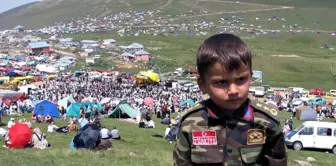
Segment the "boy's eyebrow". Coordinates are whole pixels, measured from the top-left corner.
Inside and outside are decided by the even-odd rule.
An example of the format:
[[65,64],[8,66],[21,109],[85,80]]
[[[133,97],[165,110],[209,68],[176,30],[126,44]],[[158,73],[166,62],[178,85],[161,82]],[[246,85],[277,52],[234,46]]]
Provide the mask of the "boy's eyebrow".
[[220,79],[224,80],[233,79],[238,79],[239,78],[248,76],[249,72],[244,72],[235,77],[222,75],[218,75],[216,74],[217,75],[212,75],[212,79]]

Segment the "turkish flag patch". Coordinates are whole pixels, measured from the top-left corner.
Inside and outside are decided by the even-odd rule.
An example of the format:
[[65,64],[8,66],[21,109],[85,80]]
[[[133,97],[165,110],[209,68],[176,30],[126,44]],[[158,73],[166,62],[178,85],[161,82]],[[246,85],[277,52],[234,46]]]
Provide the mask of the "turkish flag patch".
[[217,140],[216,131],[212,130],[200,130],[196,131],[193,131],[192,133],[193,145],[217,145]]

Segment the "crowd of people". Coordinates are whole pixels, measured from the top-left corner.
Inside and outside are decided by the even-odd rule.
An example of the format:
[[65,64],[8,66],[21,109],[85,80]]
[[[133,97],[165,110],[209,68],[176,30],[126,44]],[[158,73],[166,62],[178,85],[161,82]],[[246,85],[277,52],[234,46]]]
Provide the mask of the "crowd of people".
[[[112,144],[111,140],[117,140],[121,139],[118,128],[114,127],[111,131],[101,124],[100,119],[104,116],[109,114],[117,107],[119,103],[124,102],[128,104],[138,112],[141,112],[139,123],[139,128],[155,129],[155,121],[150,117],[155,116],[162,119],[162,123],[168,125],[170,128],[177,124],[177,120],[171,117],[171,113],[181,110],[186,110],[190,105],[186,104],[182,106],[178,103],[190,99],[196,102],[203,99],[203,94],[196,92],[183,92],[179,89],[168,89],[163,82],[139,87],[135,79],[125,76],[112,76],[108,78],[90,78],[84,74],[80,76],[65,77],[59,76],[54,79],[44,79],[37,89],[30,89],[26,95],[28,99],[24,101],[14,101],[11,103],[2,103],[2,109],[1,114],[4,116],[14,112],[18,116],[22,115],[26,112],[31,113],[32,117],[31,121],[25,119],[15,122],[14,118],[11,118],[6,127],[2,128],[6,142],[6,147],[10,148],[9,136],[10,128],[17,123],[27,124],[29,128],[32,128],[32,124],[37,123],[46,124],[47,128],[47,133],[57,132],[58,133],[65,133],[78,132],[87,125],[97,125],[100,129],[100,137],[94,148],[101,150],[111,148]],[[68,125],[61,127],[57,126],[54,120],[50,115],[44,116],[40,114],[36,115],[34,112],[34,101],[48,100],[54,103],[71,95],[76,102],[94,102],[99,103],[105,98],[111,98],[108,102],[102,104],[102,110],[97,107],[80,107],[80,117],[67,117],[65,106],[58,106],[58,110],[64,122],[68,122]],[[31,140],[25,147],[30,147],[43,149],[51,146],[46,139],[46,134],[42,132],[39,128],[34,128]],[[144,98],[152,98],[154,103],[150,104],[144,102]],[[70,148],[76,149],[76,143],[72,140]],[[69,100],[66,107],[68,107],[72,104]],[[142,110],[147,110],[144,115]]]

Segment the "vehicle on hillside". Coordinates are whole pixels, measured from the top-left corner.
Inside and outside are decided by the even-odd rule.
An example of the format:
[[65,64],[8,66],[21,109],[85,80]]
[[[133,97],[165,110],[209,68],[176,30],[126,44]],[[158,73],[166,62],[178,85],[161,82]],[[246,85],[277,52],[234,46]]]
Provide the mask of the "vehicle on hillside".
[[326,101],[322,98],[321,97],[317,97],[315,98],[309,99],[307,103],[309,107],[310,106],[315,106],[319,105],[322,106],[326,105]]
[[314,88],[309,90],[309,94],[314,95],[326,95],[326,92],[321,88]]
[[301,94],[303,94],[307,93],[307,90],[303,89],[305,88],[297,87],[289,87],[289,90],[293,92],[297,92]]
[[293,149],[298,151],[307,148],[323,149],[332,150],[333,153],[336,154],[336,123],[329,122],[311,121],[306,121],[300,125],[293,131],[289,132],[285,137],[285,139],[286,145],[292,147]]
[[257,87],[251,86],[249,89],[249,93],[253,95],[254,97],[255,92],[255,88]]
[[255,87],[255,89],[254,96],[257,97],[264,97],[265,93],[265,91],[264,87]]
[[330,96],[336,97],[336,90],[332,89],[331,89],[329,93]]
[[272,88],[269,86],[271,85],[262,85],[263,88],[264,86],[264,90],[267,91]]

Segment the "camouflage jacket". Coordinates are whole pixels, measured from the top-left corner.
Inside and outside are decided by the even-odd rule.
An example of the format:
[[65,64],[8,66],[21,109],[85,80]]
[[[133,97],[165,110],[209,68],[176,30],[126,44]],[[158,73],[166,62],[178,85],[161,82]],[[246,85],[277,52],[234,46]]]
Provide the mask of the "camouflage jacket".
[[180,129],[178,133],[173,155],[175,166],[204,165],[239,166],[241,165],[246,166],[268,165],[273,166],[287,166],[287,153],[281,126],[280,126],[276,109],[270,106],[252,101],[248,99],[239,109],[234,111],[220,110],[211,100],[207,100],[200,103],[191,108],[182,118],[180,124]]

